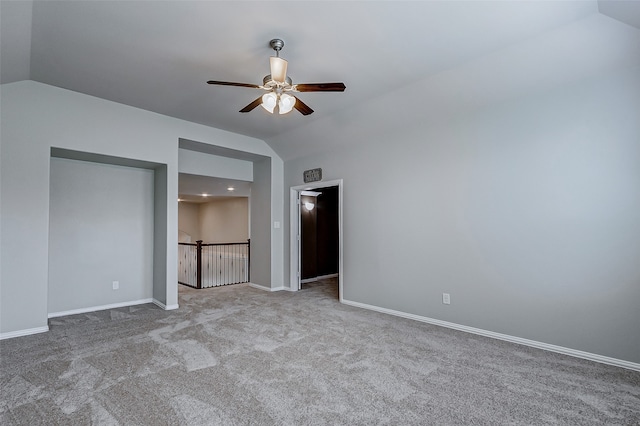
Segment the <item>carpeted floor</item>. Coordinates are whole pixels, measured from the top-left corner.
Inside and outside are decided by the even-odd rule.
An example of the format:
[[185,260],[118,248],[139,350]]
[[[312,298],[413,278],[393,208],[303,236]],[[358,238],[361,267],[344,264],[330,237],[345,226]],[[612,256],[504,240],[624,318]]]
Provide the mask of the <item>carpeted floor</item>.
[[342,305],[338,301],[335,280],[306,285],[301,292],[265,292],[244,284],[203,290],[180,287],[180,310],[164,311],[151,304],[51,319],[49,333],[0,341],[0,425],[327,425],[481,425],[512,424],[640,425],[640,373]]

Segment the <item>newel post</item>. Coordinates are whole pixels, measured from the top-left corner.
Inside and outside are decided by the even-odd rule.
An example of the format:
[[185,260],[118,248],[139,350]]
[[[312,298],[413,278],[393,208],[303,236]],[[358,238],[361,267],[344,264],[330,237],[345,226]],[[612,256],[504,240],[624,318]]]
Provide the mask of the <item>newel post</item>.
[[196,246],[197,252],[197,288],[200,289],[202,288],[202,246],[203,240],[198,240],[196,241],[197,247]]

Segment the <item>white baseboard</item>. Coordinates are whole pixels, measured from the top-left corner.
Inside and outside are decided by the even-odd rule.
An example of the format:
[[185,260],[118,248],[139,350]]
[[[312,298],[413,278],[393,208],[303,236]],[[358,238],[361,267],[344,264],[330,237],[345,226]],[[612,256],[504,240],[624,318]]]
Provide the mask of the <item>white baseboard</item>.
[[333,278],[335,277],[339,277],[339,274],[337,273],[333,274],[329,274],[315,277],[301,280],[300,282],[303,284],[306,283],[319,281],[325,279]]
[[266,291],[272,292],[277,291],[288,290],[288,288],[283,287],[285,286],[275,287],[273,288],[253,283],[248,283],[248,285],[254,288]]
[[39,327],[22,330],[14,331],[12,332],[0,333],[0,340],[8,339],[12,338],[19,337],[36,334],[47,332],[49,331],[49,326],[42,326],[44,327]]
[[609,357],[564,347],[531,340],[499,333],[435,319],[379,307],[343,299],[342,302],[347,305],[379,312],[448,328],[509,342],[545,350],[610,365],[636,371],[640,371],[640,364],[632,362]]
[[179,308],[179,305],[177,304],[170,305],[166,305],[158,300],[156,299],[152,299],[151,302],[152,303],[161,308],[164,310],[174,310]]
[[153,299],[143,299],[139,300],[131,301],[90,307],[71,310],[51,313],[48,314],[48,318],[52,318],[64,316],[73,315],[104,310],[137,305],[149,303],[153,303]]

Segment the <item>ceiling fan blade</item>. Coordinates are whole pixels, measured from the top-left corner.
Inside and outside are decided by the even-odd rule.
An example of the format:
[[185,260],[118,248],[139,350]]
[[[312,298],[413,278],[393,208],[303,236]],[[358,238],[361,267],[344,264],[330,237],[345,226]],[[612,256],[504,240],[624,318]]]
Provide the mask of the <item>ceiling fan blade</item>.
[[343,92],[346,88],[345,84],[340,82],[338,83],[321,83],[299,84],[295,85],[297,91],[300,92]]
[[309,115],[313,113],[314,111],[309,106],[304,103],[298,98],[296,96],[296,101],[294,105],[294,108],[304,115]]
[[253,84],[245,83],[230,82],[220,81],[215,81],[211,80],[206,83],[213,85],[218,85],[233,86],[240,87],[257,88],[261,88],[261,86]]
[[249,104],[239,111],[239,112],[244,113],[249,112],[251,111],[262,103],[262,97],[263,96],[259,97]]

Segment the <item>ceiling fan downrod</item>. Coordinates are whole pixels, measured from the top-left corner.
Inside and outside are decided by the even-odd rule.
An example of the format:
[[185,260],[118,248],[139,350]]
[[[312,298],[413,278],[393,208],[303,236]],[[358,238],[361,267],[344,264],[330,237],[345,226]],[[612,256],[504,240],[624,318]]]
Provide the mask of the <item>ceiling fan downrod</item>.
[[273,39],[270,41],[270,45],[272,49],[276,52],[276,56],[279,57],[279,53],[280,51],[284,46],[284,41],[280,39]]

